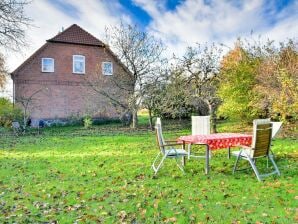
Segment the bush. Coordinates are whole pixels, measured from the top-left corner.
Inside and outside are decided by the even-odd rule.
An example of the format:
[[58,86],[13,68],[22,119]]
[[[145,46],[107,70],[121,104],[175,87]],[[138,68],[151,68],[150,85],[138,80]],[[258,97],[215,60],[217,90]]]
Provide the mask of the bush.
[[11,127],[12,122],[15,121],[21,121],[22,119],[22,111],[18,108],[14,107],[11,101],[5,98],[0,98],[0,126],[5,127]]
[[120,119],[116,118],[109,118],[104,117],[100,118],[93,118],[93,125],[104,125],[113,124],[117,124],[121,123]]
[[83,120],[81,115],[77,114],[73,114],[71,115],[67,118],[66,126],[67,124],[67,126],[71,126],[82,125],[83,124]]
[[91,127],[93,122],[91,116],[88,115],[83,118],[83,123],[85,128],[88,129]]

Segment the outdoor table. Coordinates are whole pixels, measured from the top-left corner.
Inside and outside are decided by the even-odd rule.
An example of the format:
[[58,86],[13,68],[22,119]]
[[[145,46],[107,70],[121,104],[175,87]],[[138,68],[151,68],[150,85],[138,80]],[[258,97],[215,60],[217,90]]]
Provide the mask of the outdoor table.
[[252,135],[235,133],[215,133],[217,134],[198,135],[194,135],[182,136],[178,138],[178,142],[183,143],[184,150],[185,148],[185,144],[195,144],[206,145],[206,160],[205,173],[208,174],[209,172],[209,150],[214,150],[228,148],[229,152],[229,158],[230,156],[230,147],[232,147],[242,145],[247,146],[251,146],[252,140]]

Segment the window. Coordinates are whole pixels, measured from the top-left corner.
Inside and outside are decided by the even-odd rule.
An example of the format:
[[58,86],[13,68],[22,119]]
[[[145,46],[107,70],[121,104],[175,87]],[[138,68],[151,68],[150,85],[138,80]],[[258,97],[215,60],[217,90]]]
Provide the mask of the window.
[[113,75],[113,66],[112,62],[103,62],[102,65],[102,71],[103,75]]
[[42,72],[54,72],[54,59],[52,58],[42,58]]
[[85,74],[85,56],[79,55],[73,55],[73,73],[80,74]]

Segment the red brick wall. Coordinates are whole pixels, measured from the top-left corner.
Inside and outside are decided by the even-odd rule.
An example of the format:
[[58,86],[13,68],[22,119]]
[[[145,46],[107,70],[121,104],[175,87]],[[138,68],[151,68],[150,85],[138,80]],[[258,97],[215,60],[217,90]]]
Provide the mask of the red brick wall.
[[[127,95],[116,86],[112,80],[120,79],[119,74],[123,74],[123,68],[116,62],[114,57],[105,49],[100,47],[58,43],[47,43],[46,47],[36,54],[32,60],[28,61],[14,76],[15,90],[15,100],[23,96],[28,97],[38,90],[43,90],[35,94],[30,104],[31,119],[44,119],[67,118],[74,115],[82,116],[88,114],[98,117],[119,117],[120,111],[111,105],[110,100],[95,92],[89,84],[100,80],[102,84],[102,88],[109,92],[114,92],[123,99],[119,101],[125,102]],[[81,55],[85,56],[85,74],[72,74],[73,64],[73,55]],[[45,73],[41,72],[41,59],[44,57],[55,58],[55,69],[54,73]],[[113,69],[114,73],[113,77],[102,75],[101,64],[105,61],[109,61],[113,62]]]

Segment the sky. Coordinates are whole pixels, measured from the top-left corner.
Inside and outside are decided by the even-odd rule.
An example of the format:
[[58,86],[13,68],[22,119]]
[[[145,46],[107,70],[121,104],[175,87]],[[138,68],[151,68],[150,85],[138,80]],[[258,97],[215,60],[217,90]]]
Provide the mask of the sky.
[[251,32],[256,37],[260,35],[263,39],[267,38],[278,41],[283,41],[289,38],[298,38],[298,0],[83,0],[34,0],[25,8],[26,14],[33,20],[33,26],[29,27],[26,31],[28,43],[28,47],[23,47],[21,52],[6,52],[7,69],[11,72],[15,69],[27,58],[35,51],[44,44],[46,40],[51,38],[64,28],[64,29],[75,23],[95,36],[99,39],[104,40],[104,36],[105,28],[118,25],[122,21],[126,23],[135,24],[141,29],[149,33],[162,40],[167,47],[166,52],[168,56],[174,54],[179,56],[183,54],[187,46],[192,46],[197,43],[216,43],[225,45],[231,47],[238,37],[251,37]]

